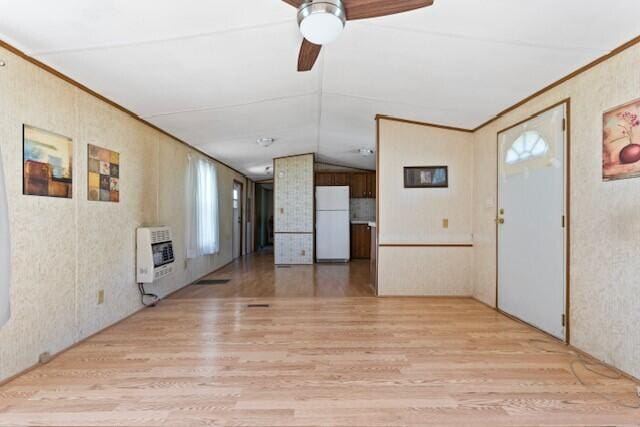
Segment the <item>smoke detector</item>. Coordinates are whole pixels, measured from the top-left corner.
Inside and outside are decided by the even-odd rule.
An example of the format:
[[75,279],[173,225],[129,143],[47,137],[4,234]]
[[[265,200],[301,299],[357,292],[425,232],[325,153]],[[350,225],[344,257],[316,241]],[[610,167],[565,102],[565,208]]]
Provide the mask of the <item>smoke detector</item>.
[[257,140],[256,143],[262,147],[266,148],[273,144],[275,141],[275,139],[273,138],[261,138]]

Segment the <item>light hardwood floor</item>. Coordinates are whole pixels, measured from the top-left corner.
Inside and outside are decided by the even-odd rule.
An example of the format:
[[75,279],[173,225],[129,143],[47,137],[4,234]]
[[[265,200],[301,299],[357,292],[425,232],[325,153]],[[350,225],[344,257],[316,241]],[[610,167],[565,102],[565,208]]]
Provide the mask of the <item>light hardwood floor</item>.
[[[633,404],[635,385],[628,379],[606,379],[577,367],[579,375],[594,387],[585,387],[571,374],[570,363],[577,358],[569,349],[526,326],[509,319],[471,299],[428,298],[316,297],[312,295],[357,292],[342,284],[349,277],[358,277],[356,289],[361,289],[359,265],[294,267],[282,273],[267,264],[268,255],[237,263],[214,276],[241,279],[241,283],[188,288],[88,340],[41,367],[0,388],[0,425],[117,425],[138,426],[244,425],[255,426],[383,426],[412,425],[421,426],[640,425],[640,411],[620,407],[601,396]],[[259,297],[261,282],[274,288]],[[270,307],[249,308],[249,304],[266,304]]]

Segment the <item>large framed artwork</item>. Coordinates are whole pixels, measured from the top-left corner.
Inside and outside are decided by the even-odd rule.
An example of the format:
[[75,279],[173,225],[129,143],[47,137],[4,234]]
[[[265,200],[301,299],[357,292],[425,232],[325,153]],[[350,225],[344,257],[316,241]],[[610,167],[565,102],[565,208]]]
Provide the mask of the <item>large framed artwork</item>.
[[640,98],[622,106],[616,107],[604,113],[603,120],[603,179],[607,181],[640,177]]
[[73,154],[73,143],[70,138],[27,125],[23,125],[23,195],[45,196],[63,198],[72,198]]
[[448,188],[448,166],[423,166],[421,167],[404,167],[404,188]]
[[113,151],[89,144],[88,147],[88,201],[119,202],[120,170],[120,156],[118,152]]

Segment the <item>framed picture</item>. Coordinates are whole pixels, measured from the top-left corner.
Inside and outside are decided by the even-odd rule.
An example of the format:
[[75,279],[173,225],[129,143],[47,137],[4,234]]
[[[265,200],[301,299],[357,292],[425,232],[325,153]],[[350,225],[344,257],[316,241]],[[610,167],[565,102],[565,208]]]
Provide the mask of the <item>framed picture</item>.
[[640,177],[640,99],[606,111],[603,116],[603,180],[608,181]]
[[88,201],[119,202],[120,170],[120,156],[118,152],[113,151],[93,145],[88,144]]
[[425,166],[421,167],[404,167],[404,188],[448,188],[448,166]]
[[70,138],[27,125],[23,125],[23,195],[31,195],[64,198],[72,198],[73,152],[73,144]]

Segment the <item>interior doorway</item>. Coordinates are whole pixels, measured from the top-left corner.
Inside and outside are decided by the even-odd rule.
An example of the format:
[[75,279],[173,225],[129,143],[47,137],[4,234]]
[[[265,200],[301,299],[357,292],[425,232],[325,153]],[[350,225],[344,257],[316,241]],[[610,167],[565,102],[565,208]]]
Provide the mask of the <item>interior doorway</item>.
[[242,228],[243,220],[242,222],[243,212],[243,184],[237,181],[234,181],[232,194],[233,212],[233,259],[236,259],[242,256],[242,250],[243,232]]
[[567,103],[562,103],[498,134],[498,210],[497,214],[498,268],[497,299],[498,309],[527,323],[563,341],[567,340],[567,246],[568,235],[567,196],[568,192],[567,143]]
[[274,222],[273,186],[272,182],[256,183],[255,205],[256,213],[255,236],[255,248],[258,250],[264,250],[272,247],[274,240],[273,226]]

